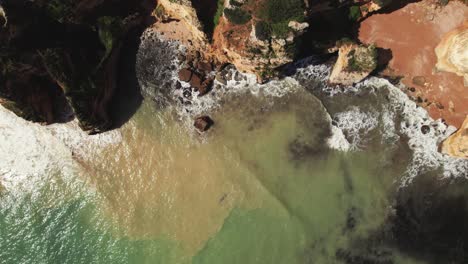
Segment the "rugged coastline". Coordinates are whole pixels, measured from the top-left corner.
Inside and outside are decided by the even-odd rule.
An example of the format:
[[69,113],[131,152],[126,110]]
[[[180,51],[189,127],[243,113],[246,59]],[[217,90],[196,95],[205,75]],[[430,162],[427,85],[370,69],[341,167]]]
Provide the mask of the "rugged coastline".
[[[281,78],[284,66],[298,59],[307,47],[304,42],[314,38],[312,30],[308,31],[315,17],[324,16],[335,4],[324,2],[323,6],[299,1],[266,1],[256,4],[246,1],[232,1],[215,2],[163,1],[152,3],[143,1],[128,9],[125,14],[111,10],[103,3],[91,1],[73,8],[73,3],[65,3],[59,7],[71,13],[55,14],[53,4],[4,3],[5,17],[9,17],[10,25],[22,25],[13,31],[6,27],[2,28],[2,39],[6,40],[3,55],[4,72],[2,98],[3,105],[26,119],[45,123],[64,122],[76,115],[82,128],[93,133],[111,129],[119,123],[112,119],[111,104],[118,99],[115,90],[119,83],[116,73],[119,64],[125,63],[119,59],[123,40],[132,27],[147,25],[164,40],[181,42],[186,48],[186,53],[177,57],[182,66],[179,73],[180,82],[172,84],[176,89],[183,88],[182,101],[192,96],[202,96],[214,89],[214,80],[225,84],[226,64],[233,64],[240,72],[256,74],[258,82],[265,82],[273,78]],[[442,30],[436,31],[440,39],[444,33],[451,31],[463,32],[464,18],[468,12],[466,5],[457,1],[450,1],[446,5],[430,0],[425,0],[417,3],[400,3],[354,2],[335,10],[349,10],[349,22],[359,29],[359,36],[330,34],[315,39],[311,48],[318,47],[326,53],[340,51],[329,81],[344,86],[353,85],[371,74],[396,79],[401,78],[408,95],[428,111],[433,118],[443,118],[444,122],[459,129],[467,114],[466,104],[467,94],[463,82],[464,67],[460,63],[455,73],[441,72],[430,74],[436,66],[435,47],[441,40],[419,41],[407,46],[391,46],[400,36],[392,36],[391,25],[379,25],[380,21],[396,21],[402,18],[387,19],[392,16],[408,18],[418,32],[433,32],[423,26],[439,25]],[[66,48],[52,48],[51,43],[44,43],[45,48],[30,47],[32,55],[24,55],[20,61],[15,56],[15,50],[7,47],[33,37],[27,35],[31,27],[15,17],[19,7],[26,7],[34,17],[45,11],[44,23],[58,23],[56,27],[79,27],[80,23],[98,29],[103,55],[98,55],[94,62],[78,62],[74,53],[88,51],[66,47],[66,38],[64,44]],[[432,59],[418,69],[403,61],[409,57],[403,54],[422,49]],[[72,64],[98,65],[95,71],[87,73]],[[277,8],[292,9],[290,13],[277,17],[276,13]],[[91,36],[83,35],[91,47],[98,47],[100,43],[92,43]],[[449,17],[442,15],[456,9],[459,15]],[[439,69],[443,70],[443,58],[439,58]],[[35,82],[37,87],[28,87],[27,82]],[[399,34],[416,35],[410,31]],[[103,10],[93,14],[98,6]],[[189,87],[182,87],[181,83],[189,83]],[[359,41],[366,43],[371,47],[361,45]],[[444,17],[445,21],[438,21],[439,17]],[[60,57],[69,58],[61,62]],[[440,57],[442,48],[438,47]],[[86,34],[84,29],[77,29]]]
[[[197,0],[125,1],[90,0],[77,2],[3,1],[7,25],[20,25],[0,32],[0,37],[16,44],[39,38],[20,22],[21,6],[37,19],[35,29],[51,24],[65,34],[23,47],[2,46],[2,64],[11,66],[0,74],[0,167],[0,258],[7,263],[203,263],[338,263],[349,264],[466,263],[468,248],[468,212],[467,122],[458,124],[465,114],[463,80],[463,18],[467,6],[458,1],[436,2],[427,0],[413,3],[373,1],[332,2],[249,0],[211,1]],[[417,19],[421,8],[427,8],[436,21],[449,10],[456,10],[456,16],[444,18],[443,30],[425,32],[435,39],[401,45],[400,31],[409,36],[424,27],[438,28],[430,22],[416,22],[410,27],[394,31],[386,18]],[[418,63],[409,54],[428,56],[429,62],[416,71],[406,68]],[[457,83],[440,92],[431,90],[436,83]],[[274,17],[275,11],[295,7],[287,16]],[[58,11],[68,15],[43,19]]]

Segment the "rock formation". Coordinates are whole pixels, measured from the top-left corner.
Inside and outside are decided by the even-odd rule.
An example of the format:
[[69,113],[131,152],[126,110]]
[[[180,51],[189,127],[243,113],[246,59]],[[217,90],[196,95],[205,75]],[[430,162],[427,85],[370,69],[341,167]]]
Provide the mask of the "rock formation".
[[467,115],[463,124],[459,130],[443,142],[442,147],[442,152],[452,156],[457,157],[468,159],[468,115]]
[[[218,64],[229,63],[233,64],[241,71],[256,74],[262,80],[272,77],[276,68],[290,62],[294,59],[297,49],[297,38],[310,26],[305,22],[306,16],[305,2],[301,0],[285,1],[272,0],[252,1],[228,0],[220,2],[214,18],[204,18],[197,15],[197,10],[194,6],[195,1],[181,0],[177,1],[161,0],[155,13],[162,20],[154,25],[155,30],[163,33],[166,38],[180,41],[190,49],[200,51],[205,59],[209,61],[214,61]],[[206,26],[200,21],[215,20],[213,32],[207,31]],[[208,1],[202,2],[207,4],[201,8],[210,9]],[[216,4],[215,0],[211,4]]]
[[360,45],[351,42],[341,43],[339,49],[339,55],[337,61],[334,66],[329,79],[330,83],[336,84],[349,85],[362,81],[365,78],[377,67],[377,53],[375,47],[371,45],[370,46]]
[[462,26],[446,34],[435,50],[437,57],[437,62],[436,66],[437,70],[455,73],[460,76],[464,77],[464,83],[467,88],[468,86],[468,20]]
[[296,38],[302,34],[310,25],[305,21],[306,17],[305,3],[301,0],[287,1],[270,0],[254,1],[247,1],[231,0],[225,2],[224,11],[215,30],[213,39],[214,41],[213,46],[217,54],[221,61],[228,61],[233,64],[241,71],[256,74],[260,81],[272,77],[276,68],[292,61],[297,51],[297,42]]
[[75,115],[84,131],[97,132],[109,129],[112,125],[109,115],[109,104],[114,94],[117,82],[117,71],[123,40],[131,29],[143,23],[146,17],[152,10],[144,6],[144,0],[123,4],[116,7],[109,1],[101,0],[71,1],[24,1],[4,1],[2,11],[8,14],[8,23],[0,32],[0,63],[2,67],[0,74],[0,96],[2,104],[19,115],[29,120],[50,123],[67,121]]
[[155,11],[155,15],[162,19],[165,23],[169,22],[181,22],[186,29],[187,30],[183,32],[190,32],[190,41],[197,43],[206,43],[207,41],[205,33],[203,31],[203,27],[197,15],[196,9],[193,6],[191,0],[158,0],[158,5]]

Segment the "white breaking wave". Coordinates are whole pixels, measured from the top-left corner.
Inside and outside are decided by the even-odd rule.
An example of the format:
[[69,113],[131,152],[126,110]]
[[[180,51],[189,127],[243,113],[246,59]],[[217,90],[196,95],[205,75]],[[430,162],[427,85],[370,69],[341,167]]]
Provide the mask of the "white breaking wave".
[[25,120],[17,116],[0,105],[0,186],[8,190],[26,190],[31,191],[38,188],[46,183],[45,178],[51,177],[51,175],[59,175],[64,178],[71,177],[75,175],[79,167],[75,161],[74,157],[84,158],[88,155],[92,155],[97,153],[109,144],[115,144],[121,140],[120,132],[114,131],[92,136],[88,135],[79,128],[76,120],[66,124],[56,124],[49,126],[44,126],[31,122]]
[[[384,78],[371,77],[356,85],[343,87],[326,84],[330,73],[330,67],[325,65],[307,65],[297,70],[296,77],[306,83],[307,88],[318,89],[330,96],[346,93],[358,94],[364,90],[373,93],[388,91],[388,103],[383,104],[383,110],[377,111],[365,112],[357,107],[352,107],[344,112],[336,113],[333,117],[336,128],[341,130],[342,134],[346,135],[346,140],[333,140],[339,137],[340,132],[334,131],[332,137],[329,141],[329,147],[340,150],[358,150],[366,142],[363,138],[371,131],[380,125],[384,144],[391,144],[395,142],[402,136],[406,136],[408,140],[408,146],[413,151],[412,159],[402,182],[402,186],[409,183],[419,174],[430,170],[443,169],[443,177],[463,177],[468,178],[468,160],[452,157],[439,152],[439,145],[457,129],[452,126],[448,126],[440,120],[435,120],[431,118],[426,110],[420,107],[398,88]],[[313,79],[315,83],[307,84]]]
[[364,147],[365,143],[365,136],[367,135],[379,125],[378,117],[378,113],[374,111],[375,112],[365,112],[361,110],[356,106],[352,106],[350,110],[336,114],[333,119],[334,123],[337,128],[341,129],[346,136],[350,145],[348,149],[353,150],[358,150]]
[[349,151],[352,147],[343,132],[343,130],[334,125],[331,125],[331,131],[332,135],[327,139],[327,143],[330,148],[333,149],[341,151]]
[[[445,177],[454,176],[467,176],[468,162],[445,155],[438,152],[438,145],[456,129],[447,126],[440,121],[431,119],[426,111],[418,106],[396,87],[384,79],[371,77],[356,85],[346,87],[335,85],[329,85],[327,81],[330,73],[330,65],[310,65],[313,59],[305,59],[296,64],[295,74],[280,81],[272,81],[266,84],[258,84],[255,75],[243,74],[234,69],[230,69],[231,80],[227,80],[227,86],[215,81],[213,91],[203,97],[198,97],[197,93],[193,91],[187,103],[184,96],[184,88],[189,88],[190,84],[182,82],[182,89],[171,89],[171,98],[179,103],[174,107],[181,121],[186,124],[187,128],[193,130],[193,119],[198,116],[207,114],[214,109],[220,107],[225,95],[249,92],[255,95],[281,97],[293,91],[302,85],[309,89],[317,89],[332,97],[342,93],[358,94],[364,91],[372,93],[380,93],[382,89],[388,90],[388,102],[384,102],[381,109],[368,109],[364,110],[359,107],[348,107],[345,111],[332,114],[331,137],[326,140],[330,148],[342,151],[352,150],[356,151],[365,148],[367,134],[376,129],[380,129],[383,144],[391,145],[397,142],[402,135],[407,136],[409,146],[413,153],[412,161],[407,171],[404,183],[408,182],[423,170],[443,168]],[[164,42],[159,35],[153,34],[142,41],[142,47],[151,46],[151,43]],[[181,66],[178,62],[176,68],[171,70],[169,77],[174,83],[178,81],[177,73]],[[176,52],[185,52],[184,47],[175,41],[168,44],[162,44],[172,46]],[[425,134],[420,130],[423,125],[430,126],[430,131]],[[177,53],[169,56],[163,53],[163,57],[175,57]],[[148,63],[154,67],[158,68],[158,63]],[[159,72],[155,74],[148,74],[154,76],[165,75]],[[151,68],[145,68],[150,71],[157,71]],[[148,78],[157,81],[158,78]],[[143,43],[148,40],[148,45]]]

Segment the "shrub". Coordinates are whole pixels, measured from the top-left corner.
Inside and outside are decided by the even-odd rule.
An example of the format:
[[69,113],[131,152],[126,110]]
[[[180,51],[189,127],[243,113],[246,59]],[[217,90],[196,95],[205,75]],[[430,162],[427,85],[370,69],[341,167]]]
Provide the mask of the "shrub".
[[100,40],[103,45],[105,49],[105,53],[97,67],[98,69],[104,61],[109,56],[113,49],[114,44],[119,37],[122,33],[122,22],[119,18],[113,17],[104,16],[99,18],[97,22],[98,33]]
[[290,30],[288,25],[290,21],[294,21],[303,22],[305,18],[304,12],[305,8],[303,0],[267,0],[264,7],[260,10],[258,16],[270,24],[271,33],[279,37],[284,37]]
[[229,21],[234,24],[238,24],[239,25],[247,23],[251,19],[251,15],[245,11],[239,8],[234,8],[232,9],[226,9],[224,10],[224,14]]
[[354,21],[358,21],[361,17],[362,16],[361,11],[359,7],[360,6],[351,6],[349,9],[349,16],[348,14],[349,19],[350,19]]
[[224,9],[224,4],[225,0],[218,0],[217,5],[217,9],[214,18],[214,24],[215,28],[219,23],[219,20],[223,13]]
[[64,23],[71,15],[74,5],[73,0],[49,0],[51,1],[46,2],[45,8],[46,12],[52,19],[56,20],[61,23]]
[[348,55],[348,69],[351,71],[371,71],[375,69],[377,65],[377,52],[376,47],[372,45],[368,47],[359,47],[352,51]]
[[260,15],[264,20],[269,21],[273,23],[277,23],[288,22],[294,20],[299,22],[303,22],[305,18],[304,13],[304,0],[267,0],[265,6],[260,11]]
[[271,37],[271,29],[269,25],[269,24],[264,21],[260,21],[255,24],[255,29],[256,37],[260,40],[264,41],[270,39]]

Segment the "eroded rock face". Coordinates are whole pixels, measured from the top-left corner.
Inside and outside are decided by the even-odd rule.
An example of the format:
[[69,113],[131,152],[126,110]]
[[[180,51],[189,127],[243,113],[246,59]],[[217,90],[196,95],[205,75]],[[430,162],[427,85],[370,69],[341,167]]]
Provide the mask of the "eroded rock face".
[[[274,75],[274,69],[287,63],[291,62],[294,58],[296,51],[297,38],[309,27],[309,23],[303,22],[306,16],[305,9],[305,5],[303,1],[284,1],[278,4],[285,6],[275,6],[279,1],[261,0],[263,1],[243,1],[234,0],[230,1],[226,1],[224,12],[214,33],[213,44],[216,53],[220,60],[232,63],[241,71],[256,74],[260,81],[270,78]],[[288,10],[288,12],[280,11],[281,9]]]
[[467,115],[464,122],[461,127],[455,134],[451,135],[448,139],[443,142],[442,148],[442,152],[452,156],[457,157],[468,159],[468,115]]
[[186,27],[188,31],[191,35],[192,41],[205,43],[207,40],[201,23],[197,15],[196,9],[192,6],[192,1],[188,0],[159,0],[157,9],[156,7],[156,12],[160,12],[162,14],[161,18],[168,20],[178,20]]
[[145,6],[146,0],[134,1],[122,1],[117,5],[105,0],[64,1],[59,3],[42,0],[32,1],[19,0],[17,1],[3,1],[0,17],[5,17],[4,13],[8,13],[8,23],[0,31],[1,47],[0,62],[2,69],[0,76],[0,103],[22,117],[33,121],[51,123],[69,121],[61,116],[68,110],[77,118],[82,129],[91,132],[102,132],[112,127],[112,121],[109,116],[110,103],[114,95],[118,81],[117,71],[119,63],[123,40],[130,30],[143,23],[153,8]]
[[377,53],[374,46],[358,45],[354,43],[344,43],[339,48],[339,55],[336,63],[335,64],[329,79],[330,83],[336,84],[349,85],[362,81],[365,78],[377,67]]
[[436,68],[441,71],[451,72],[464,77],[464,85],[468,88],[468,20],[464,24],[464,25],[446,34],[435,50],[437,57],[437,61]]
[[[297,38],[310,26],[306,21],[306,3],[302,0],[281,1],[273,0],[250,1],[232,0],[226,0],[223,5],[217,5],[217,1],[175,0],[160,0],[154,14],[159,20],[152,27],[167,39],[179,41],[192,51],[200,51],[205,60],[221,65],[225,63],[233,64],[241,71],[256,74],[261,82],[275,75],[275,69],[294,60],[296,53]],[[210,9],[217,8],[214,18],[204,17],[200,9],[203,3],[203,8]],[[204,25],[202,21],[214,21],[213,32],[205,30],[210,25]]]

